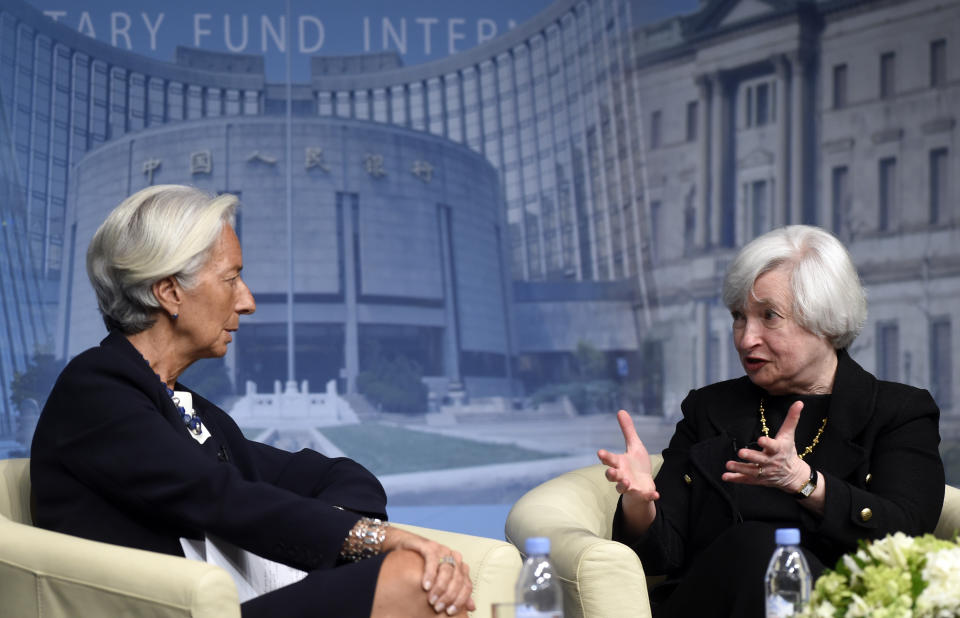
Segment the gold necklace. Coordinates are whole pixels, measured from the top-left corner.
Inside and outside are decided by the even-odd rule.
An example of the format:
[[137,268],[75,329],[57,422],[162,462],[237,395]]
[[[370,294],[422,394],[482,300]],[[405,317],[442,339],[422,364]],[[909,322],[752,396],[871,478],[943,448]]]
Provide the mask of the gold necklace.
[[[817,445],[826,426],[828,418],[824,417],[823,421],[814,438],[811,444],[805,448],[803,452],[798,455],[801,460],[811,453]],[[760,400],[759,411],[762,431],[765,437],[769,437],[769,430],[767,426],[764,412],[765,412],[762,396]]]

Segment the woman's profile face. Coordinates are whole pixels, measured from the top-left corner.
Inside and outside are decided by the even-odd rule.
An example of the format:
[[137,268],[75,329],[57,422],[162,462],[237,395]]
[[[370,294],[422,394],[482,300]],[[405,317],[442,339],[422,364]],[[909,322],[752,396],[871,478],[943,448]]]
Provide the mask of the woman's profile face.
[[753,294],[749,295],[744,308],[733,312],[733,339],[742,364],[751,381],[771,394],[806,393],[826,393],[831,391],[836,364],[836,351],[827,340],[812,333],[798,324],[793,313],[794,300],[787,269],[779,268],[763,274],[754,281]]
[[176,325],[176,331],[184,342],[187,356],[194,359],[224,356],[232,339],[231,333],[237,330],[239,323],[239,315],[254,313],[256,306],[252,294],[240,276],[243,264],[240,244],[232,227],[226,224],[211,251],[206,264],[201,269],[192,288],[183,290],[183,299]]

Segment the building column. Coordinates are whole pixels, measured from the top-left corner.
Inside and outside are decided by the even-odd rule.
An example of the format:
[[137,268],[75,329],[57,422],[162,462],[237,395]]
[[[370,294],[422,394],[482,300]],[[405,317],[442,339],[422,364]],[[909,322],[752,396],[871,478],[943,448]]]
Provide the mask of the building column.
[[709,337],[709,321],[708,302],[701,300],[695,300],[695,336],[696,348],[695,352],[697,360],[694,379],[695,389],[707,384],[707,372]]
[[804,56],[798,52],[790,54],[790,68],[792,76],[792,81],[790,111],[790,211],[790,223],[801,223],[803,220],[805,200],[804,173],[804,151],[803,119],[806,112],[804,102],[806,94],[806,74],[807,68]]
[[791,222],[790,181],[790,134],[791,120],[789,116],[788,98],[790,94],[790,67],[789,60],[782,55],[775,55],[772,60],[777,77],[777,115],[778,131],[776,161],[776,191],[774,213],[772,228],[780,227]]
[[705,75],[700,75],[695,79],[698,90],[698,128],[699,154],[700,160],[695,221],[695,247],[703,248],[709,245],[708,228],[708,217],[710,198],[710,130],[711,79]]
[[356,270],[359,266],[355,260],[354,236],[357,231],[354,228],[354,210],[358,208],[358,200],[356,194],[338,193],[338,201],[340,201],[343,230],[344,286],[345,321],[344,362],[345,368],[344,377],[346,394],[356,394],[356,381],[359,371],[359,341],[357,308]]
[[717,72],[710,75],[712,96],[710,132],[710,175],[711,179],[709,205],[709,246],[717,246],[721,245],[723,201],[723,153],[726,129],[727,96],[721,74]]
[[457,297],[455,286],[455,278],[451,239],[449,233],[452,227],[451,210],[448,206],[438,205],[438,216],[439,236],[441,247],[441,270],[443,279],[445,323],[444,334],[444,371],[447,378],[452,382],[461,382],[459,363],[460,348]]

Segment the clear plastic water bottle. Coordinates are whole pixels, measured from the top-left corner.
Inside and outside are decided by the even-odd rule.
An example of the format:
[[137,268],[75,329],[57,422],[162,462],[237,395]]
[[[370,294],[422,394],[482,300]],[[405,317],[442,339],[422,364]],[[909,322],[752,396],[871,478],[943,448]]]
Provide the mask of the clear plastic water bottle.
[[545,537],[529,537],[525,543],[525,552],[527,556],[516,584],[516,618],[563,618],[561,583],[555,575],[549,559],[550,539]]
[[811,571],[803,553],[799,548],[800,538],[800,531],[795,528],[776,529],[776,542],[778,546],[770,560],[765,578],[766,618],[780,618],[797,615],[803,610],[810,598],[812,582]]

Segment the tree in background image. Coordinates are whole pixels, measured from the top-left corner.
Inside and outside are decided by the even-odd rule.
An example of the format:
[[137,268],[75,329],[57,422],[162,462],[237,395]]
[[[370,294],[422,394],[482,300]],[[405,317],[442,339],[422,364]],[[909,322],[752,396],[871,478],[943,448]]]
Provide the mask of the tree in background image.
[[24,446],[24,454],[28,453],[31,440],[40,413],[59,374],[65,365],[64,361],[55,358],[53,354],[42,349],[38,349],[30,360],[26,369],[22,372],[16,371],[12,380],[10,399],[16,409],[17,414],[13,424],[15,440]]
[[367,367],[357,376],[357,390],[373,404],[384,411],[410,414],[426,413],[428,389],[422,380],[422,370],[418,363],[400,354],[389,356],[384,353],[380,345],[375,341],[368,344],[363,356]]
[[229,399],[236,394],[224,358],[217,358],[203,359],[194,363],[179,377],[178,382],[224,409],[229,409]]

